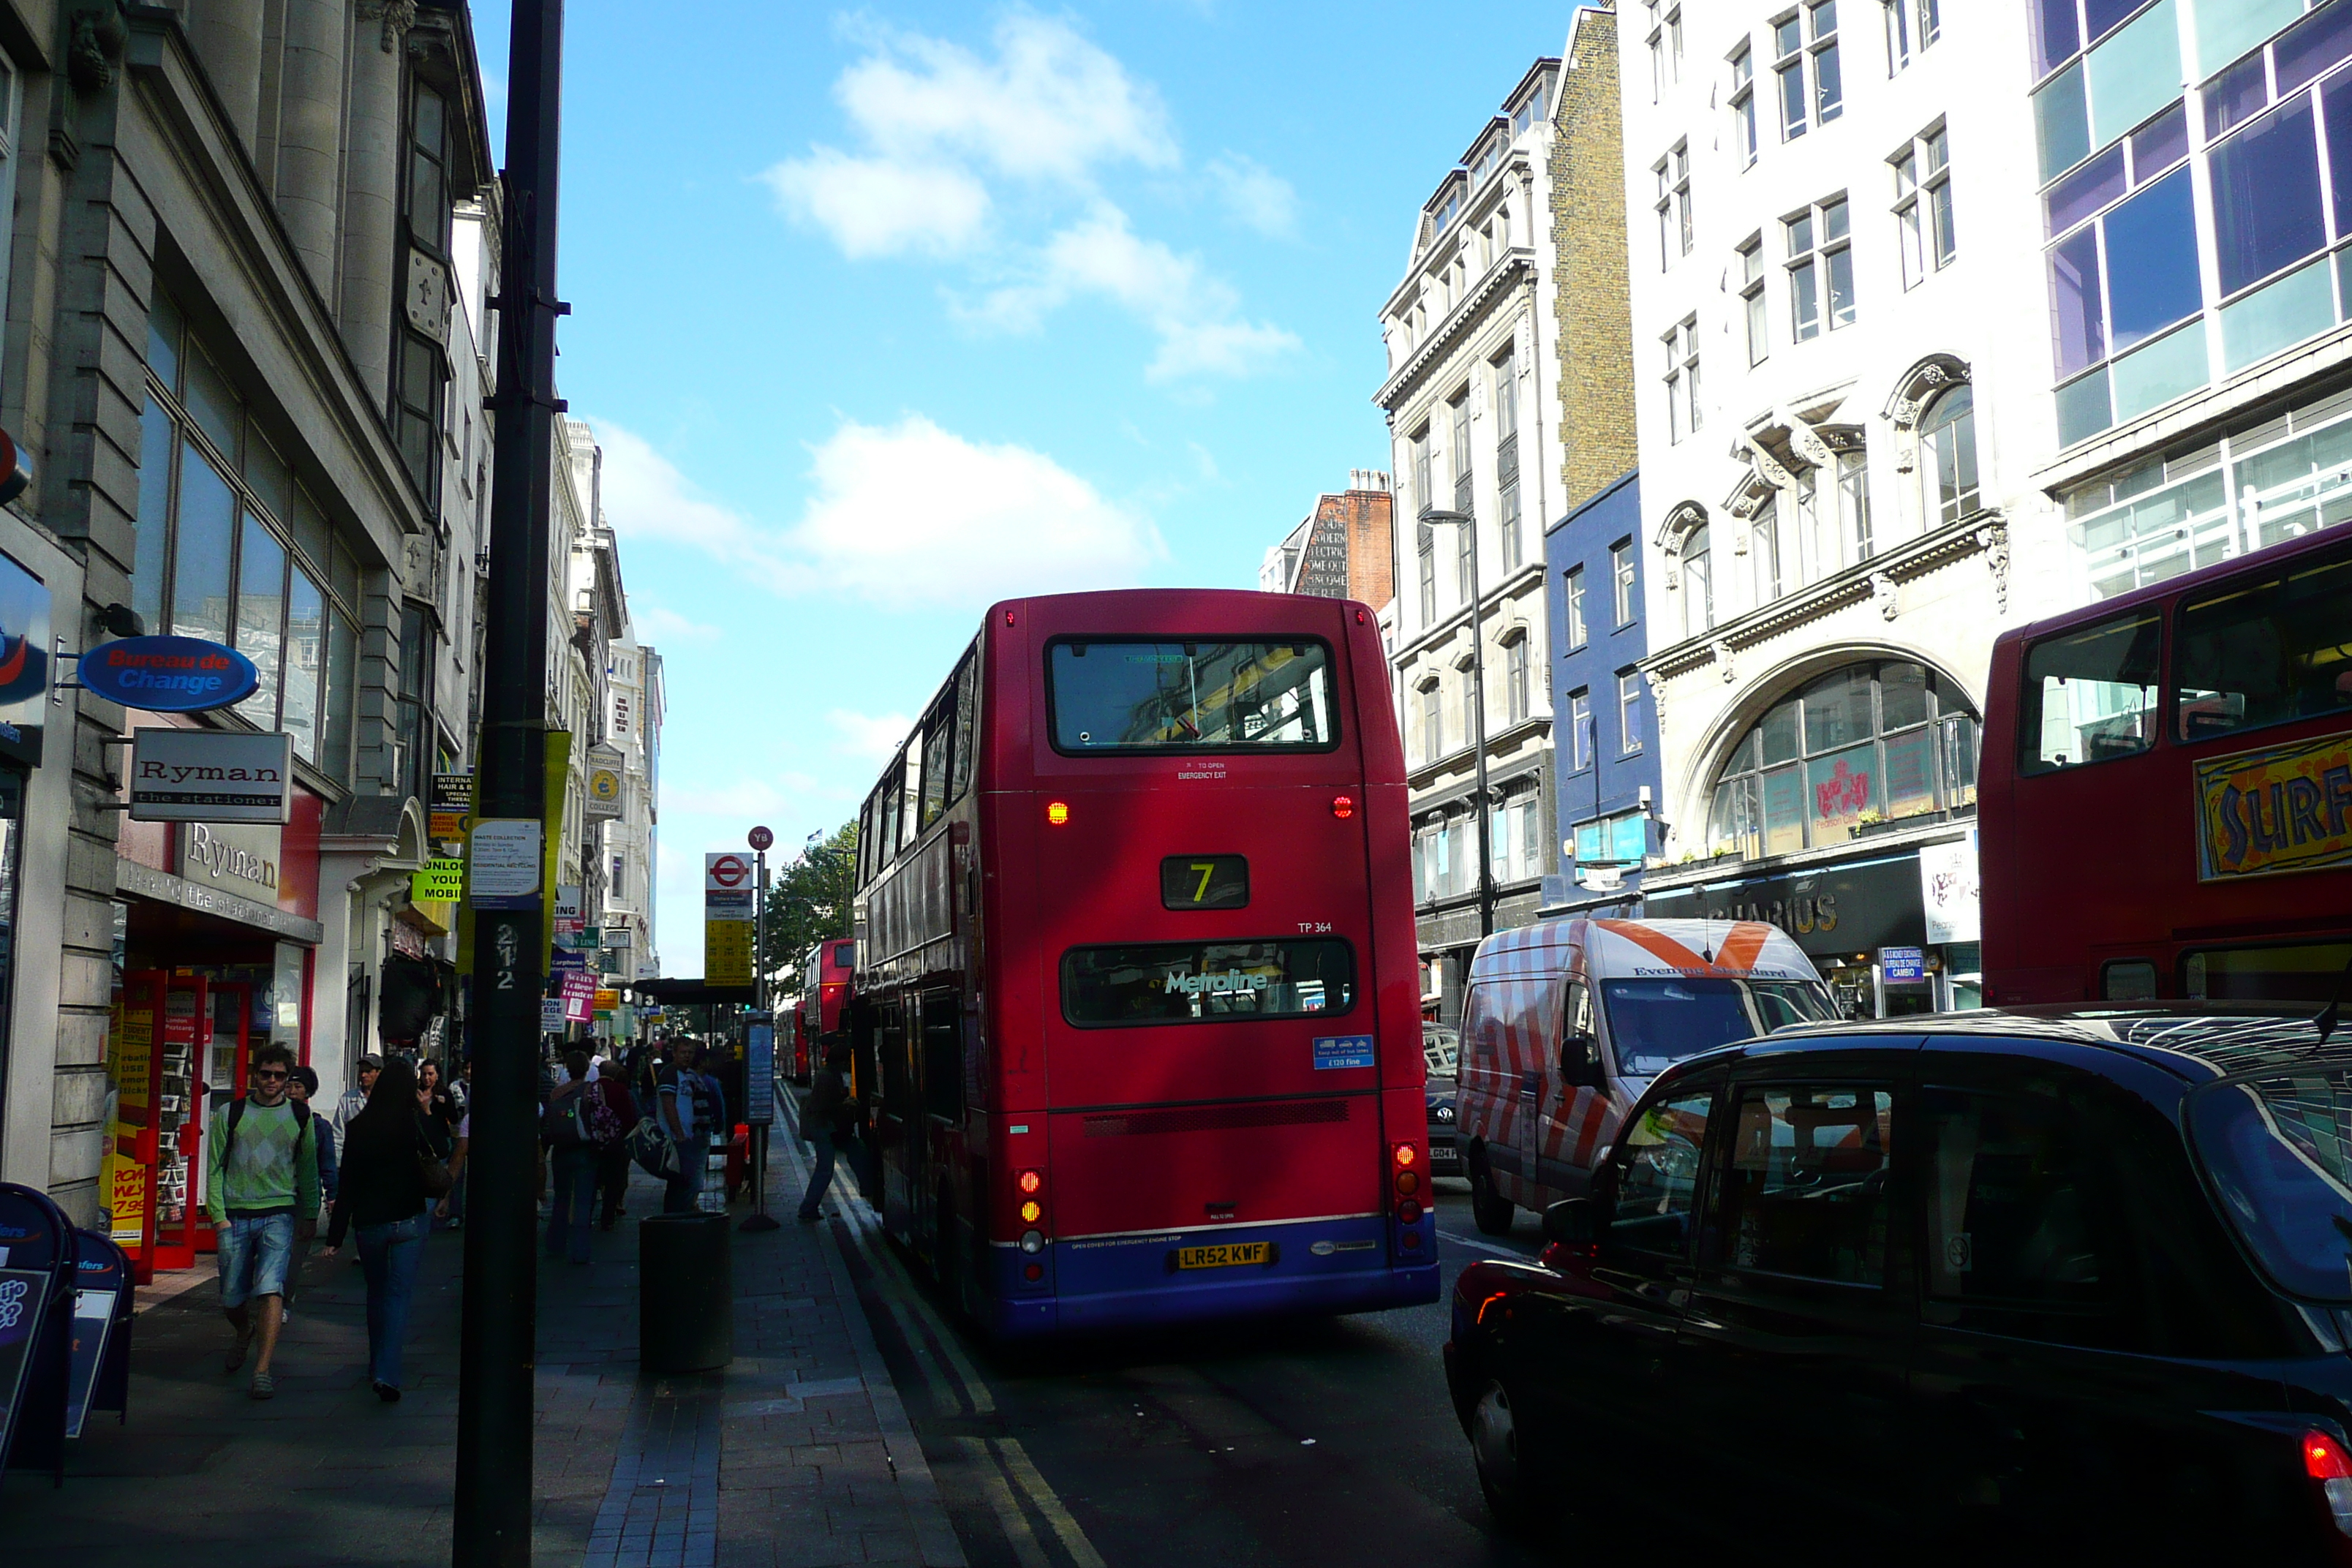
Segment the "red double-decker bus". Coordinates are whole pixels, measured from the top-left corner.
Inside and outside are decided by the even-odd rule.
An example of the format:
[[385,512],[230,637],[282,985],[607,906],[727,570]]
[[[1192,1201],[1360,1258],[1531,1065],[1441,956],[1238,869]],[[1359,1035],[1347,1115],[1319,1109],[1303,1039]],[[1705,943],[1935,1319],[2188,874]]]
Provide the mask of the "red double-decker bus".
[[1006,1337],[1273,1312],[1343,1312],[1435,1300],[1439,1289],[1427,1184],[1425,1110],[1402,757],[1378,631],[1369,610],[1342,600],[1171,589],[1039,597],[998,605],[862,809],[854,1024],[859,1083],[882,1158],[886,1226],[929,1263],[952,1301]]
[[803,956],[798,968],[802,989],[795,1024],[793,1059],[795,1079],[805,1081],[831,1046],[844,1039],[845,1016],[854,968],[855,942],[850,939],[832,939],[817,944]]
[[1995,1004],[2158,997],[2325,1001],[2352,954],[2352,529],[2329,528],[2003,635],[1995,645],[1986,706],[1979,786],[1982,952],[1988,1001]]

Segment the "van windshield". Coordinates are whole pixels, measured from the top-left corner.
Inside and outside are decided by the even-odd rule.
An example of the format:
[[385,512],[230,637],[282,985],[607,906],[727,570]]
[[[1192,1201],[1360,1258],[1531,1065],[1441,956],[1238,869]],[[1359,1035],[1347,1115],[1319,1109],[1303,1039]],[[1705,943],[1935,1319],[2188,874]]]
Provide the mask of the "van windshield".
[[1819,985],[1801,982],[1740,981],[1722,977],[1607,978],[1600,984],[1620,1073],[1652,1078],[1683,1058],[1792,1023],[1827,1021],[1834,1016]]
[[2352,1301],[2352,1068],[2318,1068],[2202,1089],[2189,1100],[2191,1142],[2221,1199],[2221,1207],[2263,1269],[2284,1290],[2308,1299]]

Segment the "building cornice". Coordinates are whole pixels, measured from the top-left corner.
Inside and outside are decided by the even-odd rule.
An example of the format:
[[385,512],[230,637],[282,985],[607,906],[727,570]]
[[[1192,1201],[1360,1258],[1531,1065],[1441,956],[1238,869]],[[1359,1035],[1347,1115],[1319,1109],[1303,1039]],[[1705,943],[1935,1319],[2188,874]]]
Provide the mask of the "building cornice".
[[[1427,653],[1451,641],[1470,621],[1470,606],[1460,605],[1442,620],[1433,624],[1411,642],[1402,645],[1391,658],[1392,668],[1402,670]],[[1501,583],[1486,590],[1481,604],[1482,620],[1491,621],[1515,606],[1502,601],[1525,597],[1530,589],[1540,588],[1545,569],[1543,562],[1536,559],[1519,569]]]
[[1373,401],[1392,416],[1436,366],[1447,360],[1486,312],[1488,302],[1509,287],[1523,281],[1532,287],[1536,278],[1536,258],[1532,247],[1514,247],[1498,258],[1397,371],[1382,383]]
[[1731,679],[1730,656],[1853,605],[1876,598],[1887,606],[1886,618],[1893,621],[1900,612],[1893,593],[1898,586],[1974,555],[1985,554],[1992,561],[1997,595],[2005,599],[2008,546],[2006,518],[1997,510],[1986,509],[1892,548],[1694,637],[1658,650],[1637,664],[1643,672],[1669,679],[1713,663],[1724,666],[1724,679]]

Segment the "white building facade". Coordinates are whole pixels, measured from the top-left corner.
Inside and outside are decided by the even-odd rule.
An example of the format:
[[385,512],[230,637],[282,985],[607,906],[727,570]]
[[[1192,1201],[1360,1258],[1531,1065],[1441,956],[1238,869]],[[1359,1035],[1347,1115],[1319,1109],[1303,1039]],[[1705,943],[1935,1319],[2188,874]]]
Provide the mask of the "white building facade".
[[1650,649],[1644,663],[1661,736],[1665,848],[1646,879],[1647,912],[1770,918],[1797,936],[1853,1011],[1883,1014],[1973,1005],[1979,964],[1970,919],[1928,925],[1922,876],[1973,873],[1976,741],[1991,643],[1999,630],[2084,596],[2063,518],[2040,482],[2055,452],[2051,384],[2024,5],[1828,0],[1791,6],[1725,0],[1626,6],[1622,100]]
[[665,704],[661,658],[656,648],[638,643],[634,626],[609,649],[607,742],[624,756],[621,816],[604,824],[604,848],[607,869],[604,929],[607,943],[621,960],[617,972],[630,981],[659,975],[656,916],[658,795],[661,729]]
[[[1543,527],[1558,500],[1554,250],[1549,244],[1551,119],[1559,60],[1546,58],[1531,67],[1418,214],[1408,269],[1381,312],[1390,373],[1376,395],[1391,432],[1394,480],[1392,674],[1400,699],[1409,780],[1424,1001],[1450,1024],[1458,1015],[1462,982],[1481,933],[1476,740],[1484,728],[1494,929],[1533,920],[1543,874],[1558,865],[1551,825],[1551,705],[1546,689]],[[1472,526],[1419,521],[1428,512],[1471,515]],[[1486,699],[1483,721],[1472,703],[1482,654]]]

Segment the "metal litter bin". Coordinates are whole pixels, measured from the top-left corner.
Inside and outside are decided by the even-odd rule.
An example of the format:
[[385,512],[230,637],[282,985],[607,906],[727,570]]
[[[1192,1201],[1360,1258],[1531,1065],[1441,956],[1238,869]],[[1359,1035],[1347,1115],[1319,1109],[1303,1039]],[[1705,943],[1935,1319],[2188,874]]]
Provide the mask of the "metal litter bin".
[[638,1223],[641,1367],[650,1373],[682,1373],[721,1369],[732,1360],[731,1226],[724,1214],[688,1213],[647,1216]]

